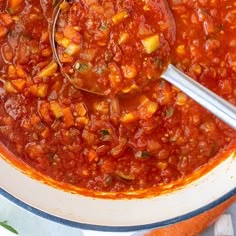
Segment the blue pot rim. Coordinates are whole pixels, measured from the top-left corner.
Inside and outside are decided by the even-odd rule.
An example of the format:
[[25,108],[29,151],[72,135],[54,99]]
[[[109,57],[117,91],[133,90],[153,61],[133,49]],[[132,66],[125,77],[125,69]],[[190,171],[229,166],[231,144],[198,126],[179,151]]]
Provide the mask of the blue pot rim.
[[64,219],[33,207],[11,195],[11,194],[0,188],[0,193],[1,195],[20,207],[45,219],[71,227],[87,230],[91,230],[109,232],[121,232],[136,231],[155,228],[162,227],[186,220],[200,214],[213,208],[225,201],[236,194],[236,187],[216,200],[204,206],[186,214],[170,219],[163,221],[149,224],[130,226],[109,226],[97,225],[81,223],[69,220]]

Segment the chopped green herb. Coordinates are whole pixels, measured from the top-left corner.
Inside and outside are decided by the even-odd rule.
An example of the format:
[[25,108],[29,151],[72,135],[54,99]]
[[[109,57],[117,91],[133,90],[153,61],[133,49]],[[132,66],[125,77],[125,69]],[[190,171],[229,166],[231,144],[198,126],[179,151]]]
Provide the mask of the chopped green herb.
[[89,71],[91,68],[92,67],[90,63],[80,62],[76,62],[74,66],[74,67],[78,72],[83,73]]
[[0,222],[0,226],[1,226],[6,229],[12,232],[13,233],[18,235],[18,232],[11,226],[7,224],[7,221],[3,221],[5,222]]
[[166,118],[169,118],[173,116],[174,112],[174,108],[172,107],[171,107],[167,109],[166,112]]
[[138,151],[135,155],[136,158],[146,158],[151,156],[151,154],[147,151]]
[[166,83],[166,81],[162,79],[160,83],[160,88],[164,88],[164,87]]
[[88,68],[88,64],[86,63],[76,63],[75,65],[75,69],[80,72]]
[[101,65],[96,68],[96,73],[100,75],[105,73],[108,72],[108,69],[106,65]]
[[102,129],[101,132],[103,136],[108,135],[110,135],[109,131],[105,129]]
[[147,151],[142,151],[141,156],[142,157],[150,157],[150,153]]
[[6,8],[5,10],[8,14],[12,14],[13,13],[11,9],[10,8]]
[[108,23],[102,23],[99,29],[102,31],[104,31],[108,29]]
[[202,7],[201,11],[204,15],[208,15],[207,9],[203,8]]
[[163,60],[160,58],[158,57],[154,59],[154,65],[157,67],[162,67],[163,65]]
[[98,67],[96,72],[100,75],[104,72],[103,71],[102,67]]
[[224,28],[223,24],[219,24],[218,27],[218,29],[221,30],[219,31],[224,30]]
[[110,175],[109,175],[105,177],[104,182],[103,182],[105,186],[107,186],[111,185],[113,181],[113,177]]
[[131,181],[134,180],[134,176],[133,176],[130,174],[126,174],[120,171],[117,171],[116,173],[117,177],[121,178],[122,179],[127,181]]
[[58,6],[59,1],[57,0],[53,0],[52,5],[54,8],[57,4]]

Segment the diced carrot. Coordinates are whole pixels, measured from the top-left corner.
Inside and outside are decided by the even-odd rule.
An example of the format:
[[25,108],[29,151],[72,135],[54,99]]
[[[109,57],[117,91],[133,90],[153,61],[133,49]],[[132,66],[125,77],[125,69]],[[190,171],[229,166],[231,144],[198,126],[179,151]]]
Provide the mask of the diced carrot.
[[138,109],[139,113],[139,118],[142,119],[148,119],[153,116],[153,114],[157,111],[158,107],[158,103],[156,102],[154,102],[149,99],[145,96],[140,97],[141,103]]
[[124,65],[126,66],[122,66],[122,69],[124,77],[128,79],[132,79],[132,78],[136,77],[137,73],[137,70],[135,66],[133,65]]
[[157,163],[157,167],[162,170],[165,170],[167,167],[168,165],[169,164],[163,161],[162,161]]
[[157,110],[158,108],[158,104],[155,102],[150,102],[145,106],[147,107],[147,111],[148,115],[152,116]]
[[89,5],[95,4],[99,1],[97,0],[85,0],[86,5],[91,6]]
[[121,73],[119,68],[115,63],[111,63],[108,65],[109,71],[110,69],[109,78],[111,84],[111,87],[116,88],[121,81]]
[[124,11],[119,12],[112,17],[112,20],[114,24],[119,24],[121,22],[129,16],[128,12],[124,10]]
[[95,102],[93,108],[94,106],[94,110],[102,114],[108,114],[109,112],[109,103],[106,101],[102,101],[98,102]]
[[1,52],[2,50],[2,55],[5,60],[9,62],[13,60],[14,55],[12,47],[11,48],[10,43],[5,43],[7,44],[2,45],[1,50],[2,48]]
[[77,125],[83,125],[83,126],[88,124],[89,123],[89,119],[87,117],[83,116],[81,117],[77,117],[76,120]]
[[101,166],[101,171],[105,173],[111,173],[114,169],[114,164],[109,160],[105,160]]
[[7,93],[17,93],[18,92],[15,87],[14,87],[10,81],[6,81],[5,84],[5,89]]
[[90,11],[94,13],[95,14],[103,16],[104,14],[104,7],[98,4],[94,4],[90,6]]
[[17,66],[16,68],[16,72],[18,76],[22,78],[26,78],[27,77],[27,73],[25,72],[21,66]]
[[125,93],[123,94],[127,93],[126,94],[131,92],[136,91],[138,91],[140,89],[138,85],[136,84],[131,84],[133,85],[128,86],[123,89],[122,88],[122,93]]
[[31,85],[29,88],[29,90],[32,95],[37,96],[37,87],[38,89],[37,84],[33,84],[35,85]]
[[43,50],[42,51],[41,53],[43,57],[49,57],[52,53],[52,52],[51,48],[47,48]]
[[3,38],[5,35],[6,37],[6,35],[8,32],[7,28],[3,26],[0,25],[0,38]]
[[71,42],[71,40],[67,38],[63,38],[61,39],[59,38],[57,43],[60,45],[61,45],[65,48],[68,48]]
[[121,34],[119,38],[118,43],[119,45],[123,44],[127,42],[129,38],[129,34],[125,32]]
[[23,2],[25,1],[22,0],[8,0],[8,6],[10,9],[10,10],[14,12],[18,10]]
[[62,2],[60,5],[60,9],[63,11],[68,10],[70,6],[68,2],[66,1]]
[[39,107],[39,113],[40,115],[43,120],[44,121],[48,123],[52,122],[52,120],[49,113],[50,104],[46,102],[42,102]]
[[12,77],[16,76],[16,69],[14,65],[9,65],[8,68],[8,76],[12,78]]
[[26,81],[23,79],[18,79],[16,80],[12,80],[11,82],[14,87],[19,91],[21,92],[21,90],[22,92],[26,84]]
[[29,88],[29,92],[30,90],[31,94],[37,97],[38,97],[42,98],[47,96],[47,92],[48,88],[47,84],[33,84],[35,85],[31,85]]
[[70,26],[66,26],[63,31],[63,33],[66,38],[70,39],[75,43],[80,44],[81,42],[81,36],[79,32],[74,29],[74,27]]
[[185,45],[181,44],[183,45],[179,45],[176,49],[177,54],[180,55],[184,55],[186,51]]
[[1,13],[0,16],[0,18],[4,26],[8,26],[13,23],[13,19],[12,19],[11,15],[10,15],[7,13]]
[[43,131],[42,133],[41,131],[41,135],[43,138],[47,138],[49,135],[50,131],[48,127],[46,127]]
[[186,104],[187,100],[187,95],[181,92],[180,91],[177,95],[176,100],[176,104],[180,106],[184,106],[182,105]]
[[124,123],[131,123],[137,120],[138,118],[138,116],[133,112],[128,112],[130,113],[126,113],[121,116],[121,122]]
[[63,119],[64,117],[64,122],[67,127],[70,127],[74,125],[74,118],[72,114],[71,110],[68,106],[67,108],[64,108],[63,111],[64,116]]
[[43,31],[41,35],[40,42],[47,42],[49,38],[49,33],[47,31]]
[[97,151],[91,150],[89,150],[88,154],[87,158],[88,157],[89,162],[96,161],[98,161],[98,156],[96,152]]
[[78,103],[75,105],[75,109],[76,111],[78,116],[85,116],[87,112],[87,109],[84,103]]
[[28,119],[22,119],[21,126],[23,128],[27,130],[31,130],[31,126],[32,127],[30,123],[30,120]]
[[231,81],[228,79],[223,79],[225,80],[220,80],[219,83],[219,85],[221,93],[222,94],[226,95],[227,94],[231,94],[233,89]]
[[62,63],[70,63],[74,61],[74,57],[64,53],[63,55],[59,55],[59,58]]
[[30,119],[30,122],[32,126],[39,124],[41,121],[40,117],[38,115],[34,114],[33,114]]
[[47,84],[39,84],[38,87],[37,92],[37,96],[42,98],[47,96],[48,86]]

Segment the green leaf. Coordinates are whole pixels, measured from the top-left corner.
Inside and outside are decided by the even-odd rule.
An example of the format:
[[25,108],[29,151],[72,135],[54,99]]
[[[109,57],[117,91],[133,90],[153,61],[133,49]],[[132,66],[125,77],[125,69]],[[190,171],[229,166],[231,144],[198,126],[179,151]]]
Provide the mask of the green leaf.
[[7,221],[3,221],[5,222],[0,222],[0,226],[1,226],[6,229],[12,232],[13,233],[18,235],[18,232],[11,226],[7,224]]

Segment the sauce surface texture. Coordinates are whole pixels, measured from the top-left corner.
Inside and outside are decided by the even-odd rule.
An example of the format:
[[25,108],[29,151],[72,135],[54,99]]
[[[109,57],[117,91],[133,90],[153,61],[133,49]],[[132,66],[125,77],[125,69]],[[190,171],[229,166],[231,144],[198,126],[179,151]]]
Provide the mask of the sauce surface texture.
[[[77,0],[65,2],[61,5],[61,13],[58,20],[56,37],[57,51],[63,68],[58,66],[53,57],[50,41],[49,27],[52,22],[53,9],[56,3],[52,0],[0,0],[0,141],[21,160],[40,172],[58,181],[71,184],[86,189],[105,192],[125,192],[152,188],[156,188],[185,178],[204,166],[218,154],[225,151],[230,143],[236,139],[236,132],[215,117],[176,88],[160,78],[160,74],[170,62],[196,80],[232,103],[236,106],[236,3],[232,0],[168,0],[169,9],[165,2],[158,0],[125,0],[121,1],[109,0]],[[92,94],[75,88],[86,83],[93,87],[94,78],[107,96]],[[63,76],[64,72],[70,75],[72,82]]]

